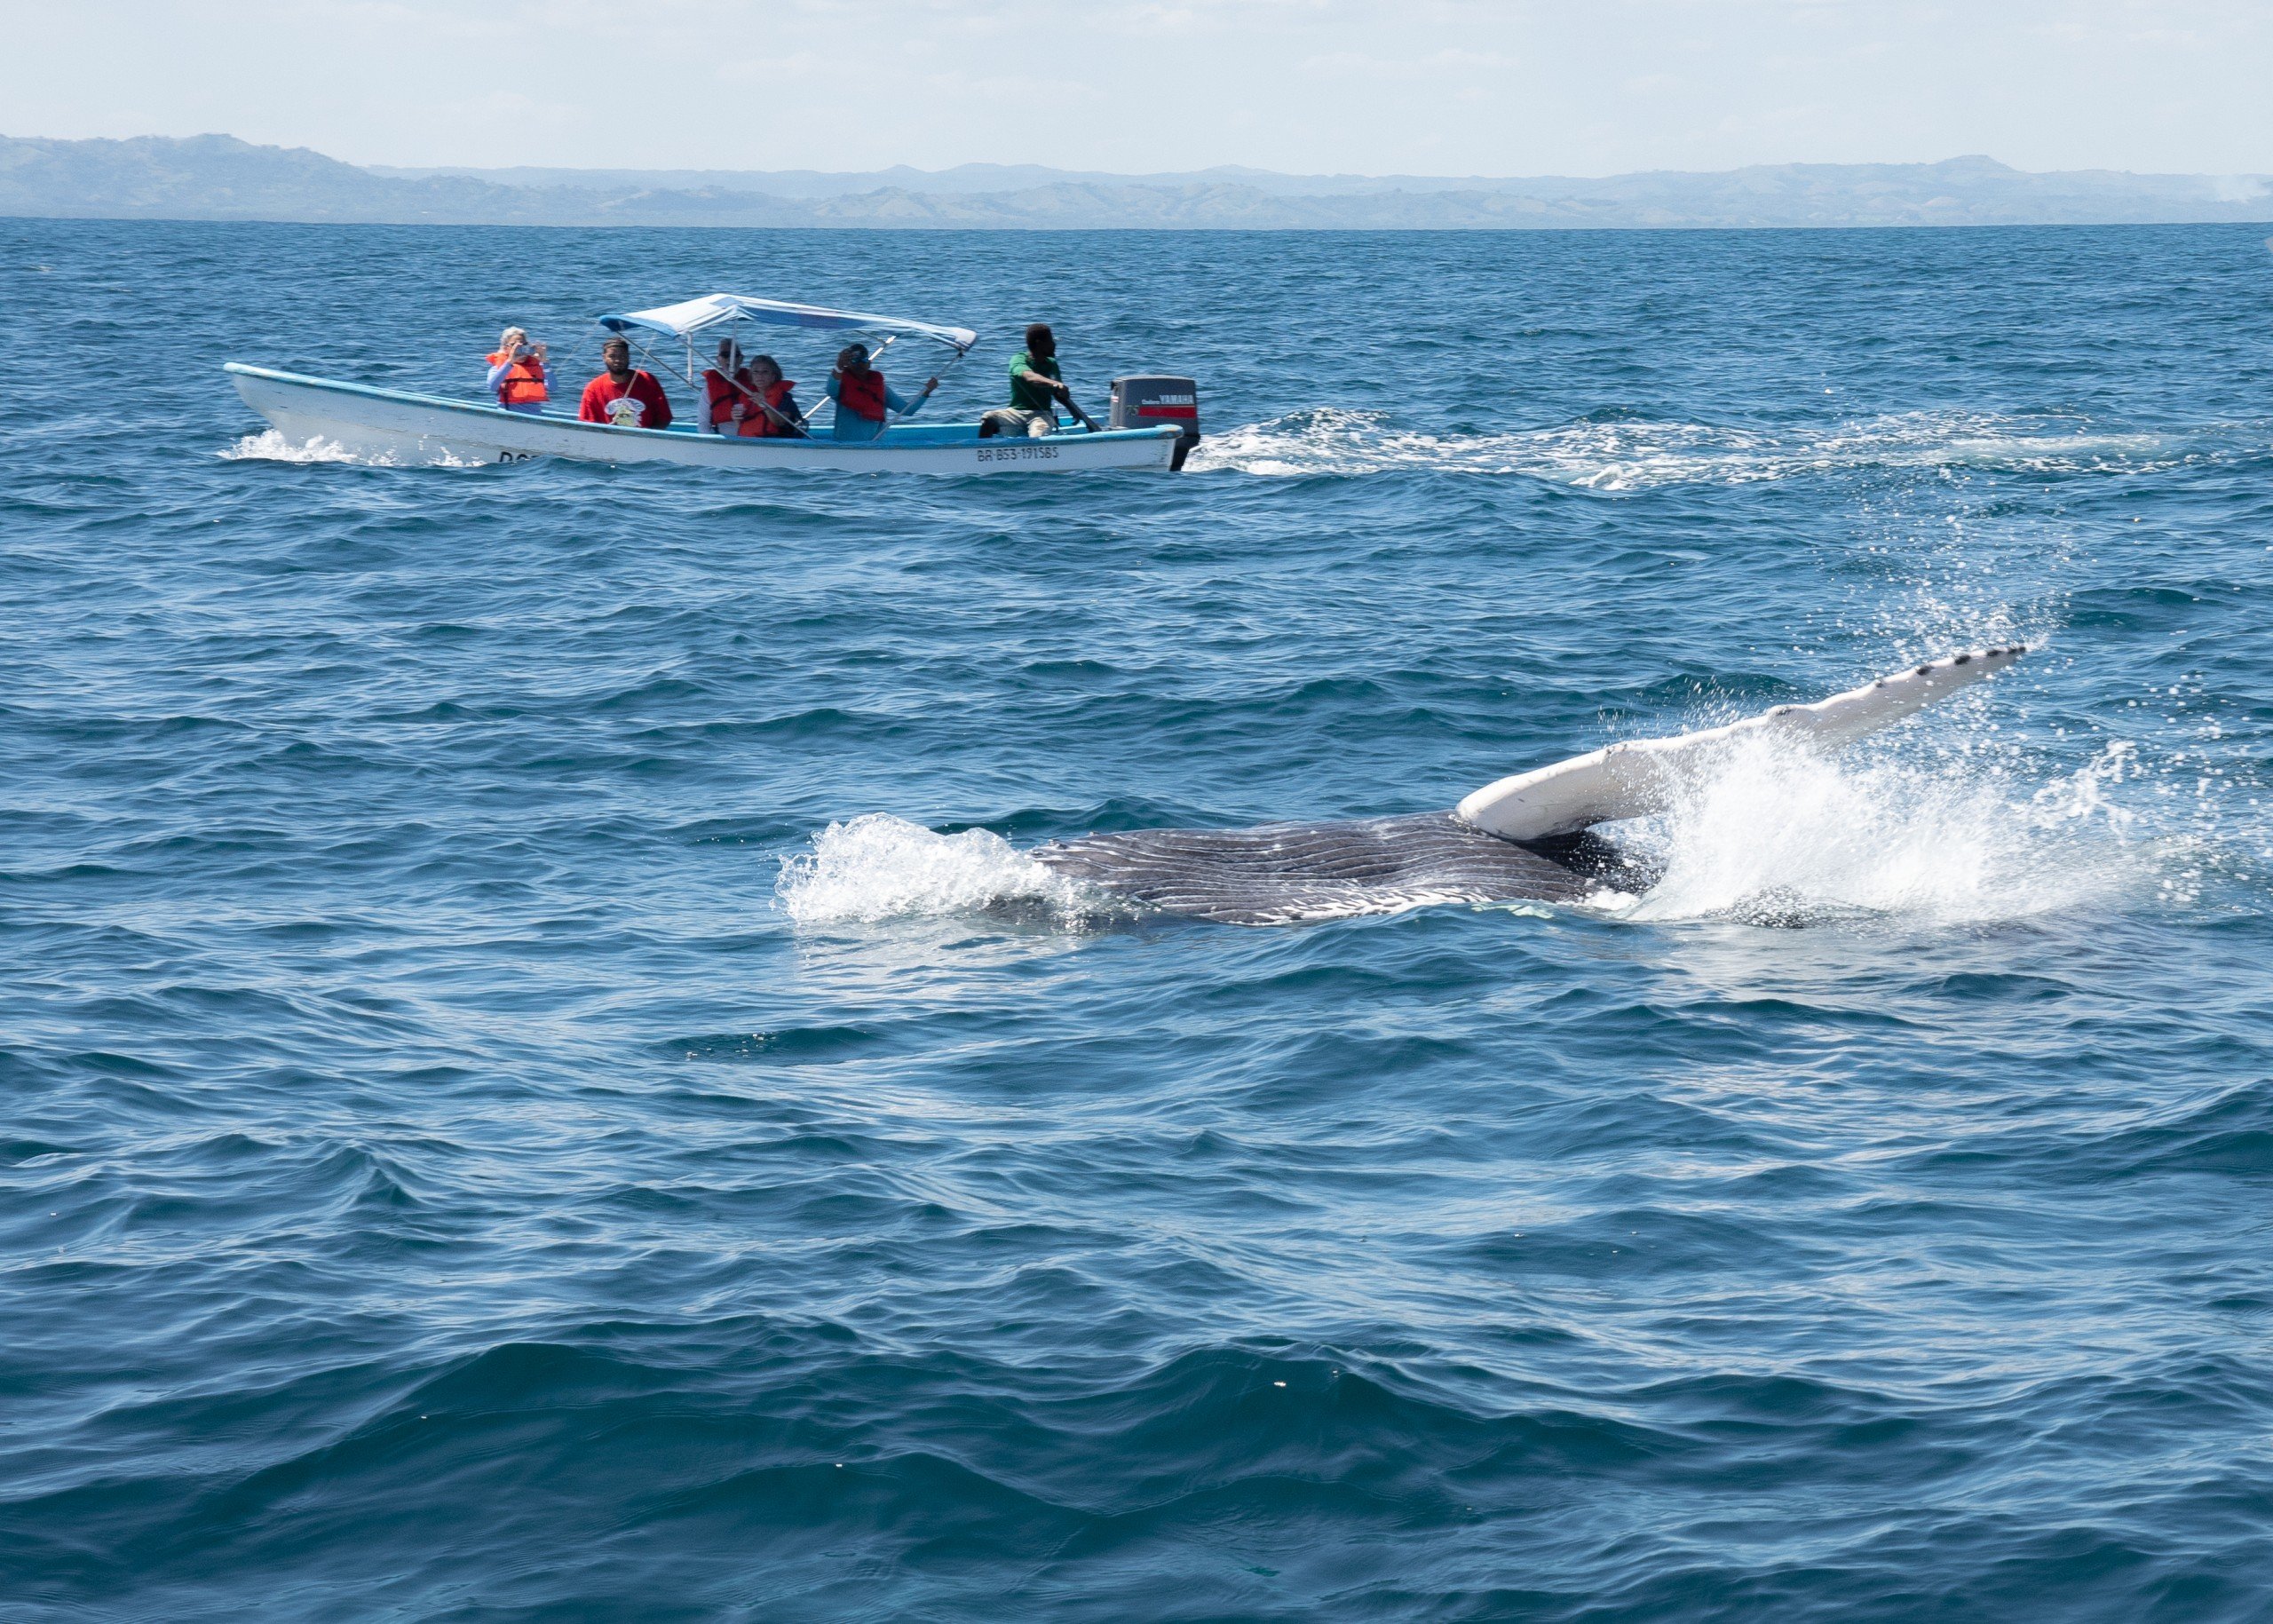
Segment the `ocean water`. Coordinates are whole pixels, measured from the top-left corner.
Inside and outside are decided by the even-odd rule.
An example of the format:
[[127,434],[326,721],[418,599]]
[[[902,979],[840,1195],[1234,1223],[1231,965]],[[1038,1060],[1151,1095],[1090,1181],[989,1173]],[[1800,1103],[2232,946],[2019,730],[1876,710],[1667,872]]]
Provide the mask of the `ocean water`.
[[[2273,840],[2264,807],[2273,710],[2273,259],[2250,228],[1509,235],[925,234],[485,231],[6,221],[0,234],[14,356],[0,462],[0,1620],[2261,1620],[2273,1613]],[[261,432],[218,369],[228,359],[467,393],[501,325],[528,324],[582,376],[593,313],[722,288],[937,315],[989,336],[939,408],[990,405],[1018,323],[1051,317],[1086,404],[1118,370],[1192,372],[1210,438],[1184,474],[950,480],[565,466],[374,468]],[[1928,654],[2020,637],[2037,652],[1962,699],[1833,759],[1757,752],[1630,836],[1667,864],[1648,896],[1569,907],[1418,907],[1262,930],[1144,917],[1048,876],[1021,849],[1092,830],[1425,812],[1530,764],[1827,693]]]

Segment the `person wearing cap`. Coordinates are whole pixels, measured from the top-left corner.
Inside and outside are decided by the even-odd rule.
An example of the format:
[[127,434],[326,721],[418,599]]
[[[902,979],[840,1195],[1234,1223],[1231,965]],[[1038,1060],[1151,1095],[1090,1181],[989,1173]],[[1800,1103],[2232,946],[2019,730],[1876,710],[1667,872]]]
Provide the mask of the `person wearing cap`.
[[1042,436],[1053,432],[1057,425],[1056,408],[1062,401],[1072,410],[1070,391],[1062,380],[1052,329],[1048,324],[1037,322],[1026,329],[1026,349],[1012,360],[1010,368],[1010,405],[983,413],[978,433],[982,439],[998,436]]
[[525,329],[509,326],[501,336],[498,350],[486,357],[488,367],[487,386],[504,409],[527,414],[541,414],[548,400],[552,373],[546,360],[546,347],[542,344],[532,344]]
[[933,376],[912,403],[903,398],[886,383],[883,374],[872,366],[866,345],[854,342],[841,351],[825,392],[836,405],[831,436],[837,440],[868,440],[880,436],[892,416],[913,416],[936,390],[939,380]]
[[662,429],[672,422],[671,408],[661,385],[649,372],[630,367],[630,345],[620,336],[604,341],[600,353],[606,370],[586,384],[580,401],[579,417],[582,421],[627,428]]

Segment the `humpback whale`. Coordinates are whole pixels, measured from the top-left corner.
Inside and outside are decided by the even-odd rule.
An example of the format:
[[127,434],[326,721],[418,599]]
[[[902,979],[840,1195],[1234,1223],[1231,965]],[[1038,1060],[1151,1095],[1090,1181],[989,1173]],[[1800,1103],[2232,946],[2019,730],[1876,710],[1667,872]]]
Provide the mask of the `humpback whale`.
[[1810,705],[1786,704],[1730,725],[1675,736],[1622,742],[1495,781],[1464,797],[1453,811],[1334,822],[1287,822],[1232,829],[1155,829],[1100,834],[1045,844],[1028,854],[1047,867],[1154,910],[1233,924],[1282,923],[1434,903],[1572,902],[1606,890],[1638,894],[1656,883],[1657,870],[1594,832],[1595,826],[1666,810],[1746,737],[1782,738],[1831,750],[1876,733],[2006,667],[2028,651],[2018,642],[1932,661]]

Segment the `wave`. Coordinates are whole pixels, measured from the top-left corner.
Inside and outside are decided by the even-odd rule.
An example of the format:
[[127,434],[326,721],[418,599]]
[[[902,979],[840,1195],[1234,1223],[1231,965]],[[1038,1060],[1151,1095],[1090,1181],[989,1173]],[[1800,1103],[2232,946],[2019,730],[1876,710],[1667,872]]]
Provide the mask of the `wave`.
[[1855,469],[1980,468],[2032,474],[2149,471],[2185,462],[2193,453],[2171,435],[2092,432],[2049,419],[1950,411],[1893,414],[1823,427],[1778,431],[1592,417],[1537,429],[1493,433],[1433,433],[1398,427],[1386,412],[1321,408],[1233,429],[1204,440],[1189,465],[1271,476],[1428,471],[1527,476],[1588,490],[1622,491],[1678,484],[1739,485]]
[[[301,1361],[221,1390],[113,1398],[100,1435],[171,1444],[187,1419],[206,1447],[76,1449],[11,1499],[12,1547],[54,1617],[368,1616],[464,1616],[471,1572],[489,1616],[656,1616],[659,1590],[682,1604],[664,1616],[746,1616],[758,1572],[771,1617],[1694,1620],[1761,1615],[1810,1620],[1910,1617],[1925,1582],[1978,1603],[1978,1616],[2162,1616],[2176,1550],[2245,1562],[2255,1494],[2247,1458],[2170,1475],[2162,1496],[2126,1498],[2151,1415],[2182,1442],[2228,1422],[2252,1370],[2229,1349],[2159,1348],[2111,1360],[2049,1403],[2022,1358],[1976,1375],[1962,1405],[1925,1382],[1866,1382],[1732,1359],[1643,1382],[1618,1368],[1585,1384],[1448,1359],[1408,1340],[1386,1356],[1360,1343],[1231,1341],[1023,1367],[986,1352],[891,1352],[842,1329],[748,1315],[698,1317],[690,1328],[618,1321],[454,1350],[423,1365]],[[2098,1510],[2044,1494],[2034,1438],[2075,1413],[2128,1444],[2062,1461]],[[1524,1301],[1526,1340],[1546,1341],[1536,1244],[1485,1278]],[[1918,1501],[1955,1476],[1969,1493]],[[1585,1244],[1590,1278],[1611,1246]],[[1623,1273],[1612,1295],[1649,1289]]]

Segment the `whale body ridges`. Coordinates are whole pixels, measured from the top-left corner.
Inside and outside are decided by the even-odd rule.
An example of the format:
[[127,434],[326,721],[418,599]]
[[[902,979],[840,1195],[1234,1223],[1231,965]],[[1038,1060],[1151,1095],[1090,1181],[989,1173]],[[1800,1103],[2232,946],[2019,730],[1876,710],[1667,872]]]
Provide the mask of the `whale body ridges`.
[[1525,846],[1481,832],[1445,812],[1357,820],[1291,823],[1222,829],[1155,829],[1097,835],[1039,846],[1030,855],[1052,869],[1160,911],[1228,923],[1271,924],[1393,911],[1429,904],[1480,904],[1513,900],[1574,902],[1605,888],[1643,890],[1650,878],[1623,861],[1612,846],[1588,837]]

